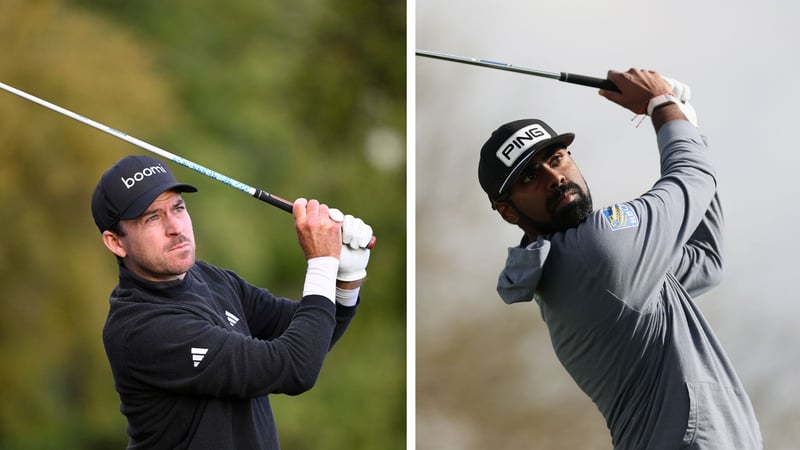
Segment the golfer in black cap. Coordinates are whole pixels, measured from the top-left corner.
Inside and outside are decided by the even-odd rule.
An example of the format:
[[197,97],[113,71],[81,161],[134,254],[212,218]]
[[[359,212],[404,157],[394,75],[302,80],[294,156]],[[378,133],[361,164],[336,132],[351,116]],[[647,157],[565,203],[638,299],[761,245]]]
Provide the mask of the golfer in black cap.
[[632,69],[626,72],[609,71],[608,77],[621,92],[600,90],[600,94],[637,114],[651,115],[660,153],[661,175],[651,189],[638,198],[594,210],[589,189],[568,149],[575,135],[557,133],[541,120],[518,120],[499,127],[481,148],[478,178],[492,205],[506,222],[520,227],[524,233],[520,244],[509,249],[506,265],[498,279],[498,293],[506,303],[536,300],[557,356],[579,387],[591,398],[605,418],[615,449],[648,450],[705,449],[760,449],[762,445],[759,426],[750,401],[721,345],[693,299],[721,281],[723,218],[716,190],[716,180],[704,139],[699,135],[693,108],[688,104],[689,90],[684,84],[662,78],[657,72]]
[[115,163],[101,178],[92,196],[92,213],[106,246],[119,261],[119,283],[111,294],[109,314],[102,335],[121,403],[121,411],[128,419],[129,449],[279,449],[279,442],[267,394],[278,393],[299,394],[313,387],[326,355],[354,317],[369,256],[366,246],[373,232],[362,220],[343,215],[314,200],[299,199],[292,204],[297,234],[308,265],[301,301],[274,297],[269,291],[254,286],[232,272],[195,259],[195,245],[192,223],[181,193],[198,191],[194,186],[177,182],[167,167],[157,159],[145,156],[129,156]]

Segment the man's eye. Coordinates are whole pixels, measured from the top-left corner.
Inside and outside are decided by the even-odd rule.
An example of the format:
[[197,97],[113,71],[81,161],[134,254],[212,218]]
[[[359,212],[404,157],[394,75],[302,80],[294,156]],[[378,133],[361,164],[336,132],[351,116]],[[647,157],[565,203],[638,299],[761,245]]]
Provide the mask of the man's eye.
[[529,183],[535,181],[537,177],[538,173],[538,166],[535,166],[528,169],[526,169],[521,178],[522,183]]
[[153,222],[157,220],[159,216],[157,215],[151,215],[146,218],[146,222]]

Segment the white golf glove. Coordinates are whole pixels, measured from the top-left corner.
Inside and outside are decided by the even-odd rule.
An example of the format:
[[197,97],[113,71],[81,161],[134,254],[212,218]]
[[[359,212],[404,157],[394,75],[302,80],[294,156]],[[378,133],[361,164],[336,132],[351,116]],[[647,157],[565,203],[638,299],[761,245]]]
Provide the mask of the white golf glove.
[[367,247],[372,239],[373,233],[371,226],[367,225],[364,221],[351,215],[344,215],[338,209],[332,208],[329,215],[333,221],[342,222],[342,239],[343,243],[339,261],[339,266],[337,276],[337,280],[344,281],[356,281],[366,277],[366,267],[368,263],[370,251]]
[[689,121],[697,128],[698,125],[697,115],[693,107],[689,102],[691,95],[691,90],[689,86],[677,80],[662,76],[669,86],[673,94],[679,101],[678,105],[681,110]]

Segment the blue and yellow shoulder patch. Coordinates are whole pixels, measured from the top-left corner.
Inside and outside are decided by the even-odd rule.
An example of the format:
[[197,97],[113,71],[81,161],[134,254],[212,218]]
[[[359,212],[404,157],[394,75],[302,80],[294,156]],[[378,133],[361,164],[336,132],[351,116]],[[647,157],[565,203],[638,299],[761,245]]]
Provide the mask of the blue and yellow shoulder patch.
[[609,224],[612,231],[635,227],[639,227],[639,220],[634,209],[626,204],[617,204],[604,209],[602,212]]

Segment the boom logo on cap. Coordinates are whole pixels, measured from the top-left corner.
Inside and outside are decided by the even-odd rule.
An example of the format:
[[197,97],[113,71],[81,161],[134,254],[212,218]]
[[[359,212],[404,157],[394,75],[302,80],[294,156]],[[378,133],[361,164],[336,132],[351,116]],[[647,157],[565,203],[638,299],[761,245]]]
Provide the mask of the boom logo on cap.
[[157,174],[167,174],[166,169],[160,165],[155,166],[147,167],[142,170],[142,171],[134,173],[131,177],[121,177],[122,182],[126,187],[128,189],[132,188],[137,182],[141,181],[145,178]]
[[548,139],[552,137],[540,124],[533,124],[519,130],[506,140],[496,153],[499,160],[508,167],[511,167],[520,156],[523,153],[538,142]]

